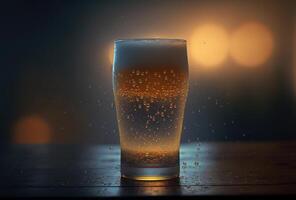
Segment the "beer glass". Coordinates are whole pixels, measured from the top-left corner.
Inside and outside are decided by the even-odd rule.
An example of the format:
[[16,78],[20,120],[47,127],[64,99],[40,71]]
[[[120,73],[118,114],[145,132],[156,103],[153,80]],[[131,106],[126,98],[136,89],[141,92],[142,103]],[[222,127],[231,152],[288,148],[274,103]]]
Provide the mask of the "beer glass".
[[188,90],[188,66],[186,44],[186,40],[176,39],[129,39],[127,40],[115,40],[114,59],[112,74],[113,80],[113,91],[114,93],[121,148],[121,176],[127,178],[139,180],[162,180],[179,177],[179,150],[182,131],[184,112]]

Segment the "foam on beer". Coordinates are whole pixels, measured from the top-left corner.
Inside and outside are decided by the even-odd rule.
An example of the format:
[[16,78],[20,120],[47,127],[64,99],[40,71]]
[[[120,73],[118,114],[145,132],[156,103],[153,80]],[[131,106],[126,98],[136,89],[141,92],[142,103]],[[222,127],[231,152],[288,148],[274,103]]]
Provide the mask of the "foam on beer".
[[186,45],[186,40],[180,39],[161,39],[155,38],[157,39],[121,39],[115,40],[115,43],[120,45],[123,46],[123,45],[128,46],[166,46],[176,47],[177,46],[184,47],[185,43]]
[[115,53],[114,64],[118,70],[129,68],[140,68],[155,67],[166,66],[172,68],[187,69],[187,59],[186,40],[180,39],[129,39],[125,40],[115,40]]

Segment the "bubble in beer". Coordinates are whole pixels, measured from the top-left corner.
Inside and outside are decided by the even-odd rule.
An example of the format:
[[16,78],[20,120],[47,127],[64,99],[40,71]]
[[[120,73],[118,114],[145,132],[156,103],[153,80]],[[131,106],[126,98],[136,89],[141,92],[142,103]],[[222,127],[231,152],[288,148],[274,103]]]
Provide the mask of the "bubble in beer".
[[[140,152],[150,152],[151,159],[154,151],[155,155],[154,160],[157,160],[159,152],[162,152],[162,154],[171,155],[178,151],[179,147],[180,132],[182,128],[182,114],[185,104],[185,100],[187,89],[187,81],[186,76],[184,73],[169,69],[160,71],[156,68],[148,68],[143,70],[138,69],[129,71],[129,70],[121,72],[122,76],[118,78],[116,82],[117,92],[116,94],[118,111],[122,117],[120,122],[122,150],[127,151],[131,151],[128,149],[133,149],[130,154],[136,153],[139,157],[138,159],[142,157]],[[141,132],[141,138],[136,138],[133,136],[140,134]],[[145,79],[142,78],[142,73],[145,77]],[[131,114],[135,114],[132,119]],[[136,155],[131,157],[135,159]],[[161,76],[162,72],[165,76]],[[123,119],[125,115],[126,120]],[[154,150],[152,153],[150,149]],[[180,80],[177,82],[174,80]],[[145,119],[143,124],[143,119]]]

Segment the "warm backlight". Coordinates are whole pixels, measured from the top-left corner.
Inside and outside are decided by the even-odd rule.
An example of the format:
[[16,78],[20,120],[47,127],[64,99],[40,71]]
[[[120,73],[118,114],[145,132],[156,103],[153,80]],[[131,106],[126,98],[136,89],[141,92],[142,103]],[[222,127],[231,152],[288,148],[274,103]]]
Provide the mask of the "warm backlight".
[[268,59],[271,56],[274,44],[273,37],[271,31],[264,25],[260,23],[256,22],[250,22],[242,25],[233,33],[231,41],[230,53],[233,59],[239,64],[243,66],[250,67],[255,67],[264,64]]
[[189,42],[190,51],[190,55],[192,60],[197,62],[197,64],[211,68],[218,67],[226,58],[228,54],[229,46],[229,37],[225,29],[221,26],[213,24],[207,24],[199,27],[195,30]]
[[108,59],[111,65],[112,63],[113,65],[114,53],[114,48],[113,44],[111,45],[110,46],[108,50]]
[[41,144],[48,143],[51,141],[52,137],[52,133],[51,129],[46,121],[40,117],[36,115],[32,115],[32,116],[25,117],[19,120],[16,124],[13,131],[14,131],[13,138],[13,142],[19,144]]

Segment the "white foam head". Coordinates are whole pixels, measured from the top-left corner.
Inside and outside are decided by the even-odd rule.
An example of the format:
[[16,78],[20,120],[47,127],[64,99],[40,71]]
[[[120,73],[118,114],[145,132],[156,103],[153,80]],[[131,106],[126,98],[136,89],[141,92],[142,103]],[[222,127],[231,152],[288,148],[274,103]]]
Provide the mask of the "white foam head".
[[114,57],[113,70],[116,71],[121,69],[132,68],[152,67],[163,66],[167,66],[171,68],[184,68],[185,71],[188,67],[187,55],[186,44],[186,40],[180,39],[129,39],[125,40],[115,40]]
[[186,46],[186,40],[180,39],[163,39],[158,38],[154,39],[121,39],[115,40],[115,43],[118,47],[123,46],[127,46],[131,47],[142,46],[148,47],[149,46],[161,46],[178,47],[182,47]]

